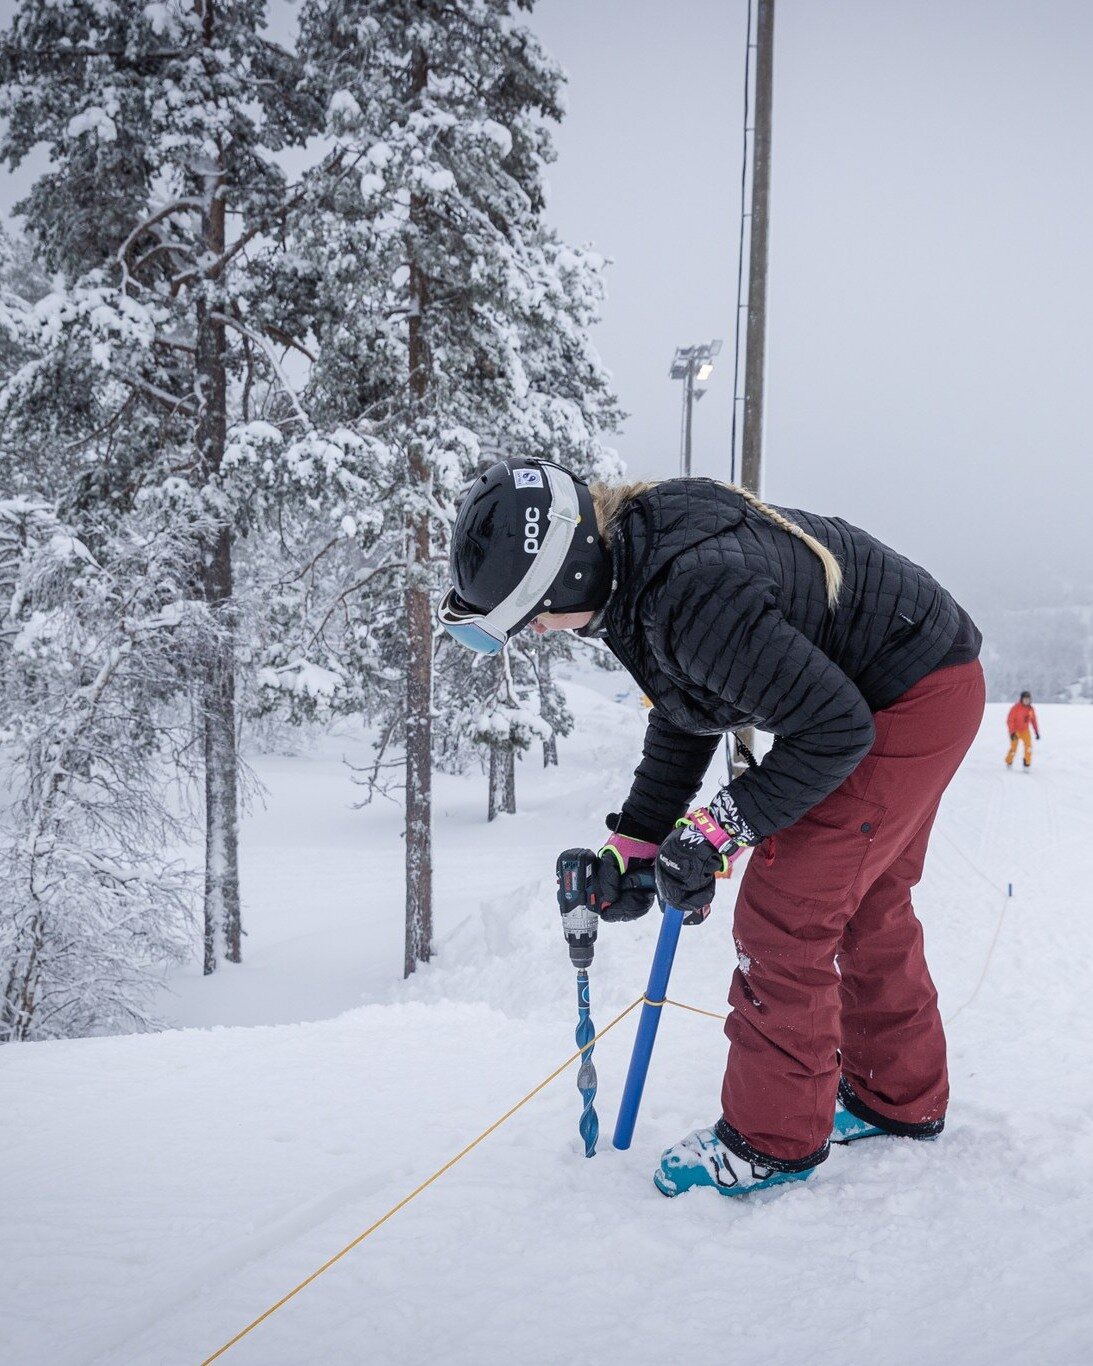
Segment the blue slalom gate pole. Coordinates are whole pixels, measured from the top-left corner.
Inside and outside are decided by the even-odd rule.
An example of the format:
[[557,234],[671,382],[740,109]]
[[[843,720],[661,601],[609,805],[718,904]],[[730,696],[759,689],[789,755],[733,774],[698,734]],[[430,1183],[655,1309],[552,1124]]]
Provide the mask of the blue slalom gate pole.
[[621,1151],[630,1147],[649,1066],[683,918],[683,911],[671,905],[664,907],[662,923],[656,946],[638,1026],[613,1138],[613,1146]]

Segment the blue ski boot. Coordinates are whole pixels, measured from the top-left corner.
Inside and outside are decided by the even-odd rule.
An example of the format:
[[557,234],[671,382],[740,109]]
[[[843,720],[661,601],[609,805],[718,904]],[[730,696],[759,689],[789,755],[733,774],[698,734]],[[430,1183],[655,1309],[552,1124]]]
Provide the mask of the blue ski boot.
[[877,1126],[857,1117],[843,1107],[841,1103],[837,1101],[830,1143],[847,1144],[854,1141],[875,1136],[886,1136],[886,1131]]
[[[855,1094],[844,1077],[839,1085],[830,1142],[844,1144],[875,1136],[904,1137],[920,1141],[937,1139],[944,1127],[944,1118],[912,1123],[887,1119],[873,1111]],[[852,1110],[862,1112],[871,1118],[862,1118]]]
[[662,1194],[672,1198],[694,1188],[709,1187],[726,1196],[738,1196],[786,1182],[803,1180],[812,1174],[813,1167],[795,1171],[779,1170],[763,1163],[762,1159],[752,1160],[740,1156],[728,1148],[719,1136],[716,1127],[694,1131],[663,1153],[653,1181]]

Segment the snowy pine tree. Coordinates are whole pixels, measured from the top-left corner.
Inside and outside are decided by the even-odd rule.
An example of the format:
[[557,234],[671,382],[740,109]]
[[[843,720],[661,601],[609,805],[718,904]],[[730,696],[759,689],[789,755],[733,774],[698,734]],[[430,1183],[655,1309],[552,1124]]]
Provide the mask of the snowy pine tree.
[[469,652],[445,637],[439,641],[436,656],[436,694],[458,700],[458,711],[453,703],[434,730],[437,766],[449,772],[462,772],[471,761],[482,760],[488,780],[487,812],[490,822],[499,814],[516,812],[516,759],[537,741],[546,746],[554,736],[550,723],[544,716],[534,651],[513,646],[496,656],[485,657]]
[[[550,648],[555,642],[545,638],[538,641],[531,657],[534,666],[539,697],[539,713],[548,726],[551,734],[543,741],[543,767],[558,765],[557,737],[570,734],[574,723],[563,693],[554,680],[553,669],[560,652]],[[563,637],[557,637],[559,643],[569,644]]]
[[100,524],[93,551],[41,501],[25,497],[0,501],[0,703],[5,717],[1,768],[13,798],[0,822],[0,1041],[58,1037],[148,1026],[147,999],[166,965],[185,957],[190,947],[191,878],[172,849],[187,833],[171,807],[168,768],[184,763],[187,736],[177,721],[179,695],[187,685],[187,661],[207,648],[208,614],[184,596],[195,569],[192,538],[177,535],[167,515],[141,519],[121,532]]
[[[507,452],[547,455],[594,474],[612,465],[600,438],[619,416],[587,333],[602,294],[600,259],[564,246],[543,225],[542,167],[552,156],[545,121],[559,116],[560,75],[513,16],[529,6],[504,0],[313,0],[303,9],[300,50],[293,56],[262,37],[262,0],[142,4],[115,0],[25,0],[2,49],[4,155],[15,164],[44,141],[52,161],[19,208],[51,292],[17,307],[0,407],[0,450],[31,493],[53,501],[74,529],[112,527],[167,509],[200,550],[190,590],[216,624],[194,669],[206,780],[205,970],[239,954],[241,927],[236,849],[238,685],[250,707],[304,720],[352,710],[379,724],[378,765],[400,754],[407,796],[407,971],[430,953],[430,775],[436,736],[442,756],[484,745],[494,771],[493,795],[511,803],[514,756],[535,737],[551,742],[536,714],[551,709],[560,730],[565,712],[537,663],[563,647],[552,641],[478,675],[468,690],[455,670],[434,676],[432,605],[454,506],[468,476]],[[308,139],[308,170],[288,185],[277,154]]]
[[465,481],[484,460],[506,452],[543,454],[589,468],[601,457],[599,434],[617,419],[606,376],[586,337],[599,293],[599,259],[560,245],[544,226],[543,166],[553,156],[545,120],[560,118],[560,72],[513,16],[531,6],[504,0],[312,0],[303,10],[300,55],[352,175],[332,179],[300,218],[299,255],[325,268],[313,271],[319,352],[313,375],[314,410],[369,432],[392,450],[375,487],[386,520],[355,647],[355,662],[373,673],[372,695],[387,694],[381,734],[402,744],[405,756],[407,875],[406,973],[431,953],[430,779],[434,718],[471,730],[482,717],[465,712],[461,696],[434,688],[432,604],[455,500]]
[[75,523],[108,507],[120,524],[144,499],[168,504],[201,544],[192,592],[218,622],[197,678],[206,799],[205,970],[214,969],[219,951],[237,962],[242,934],[237,860],[236,645],[233,557],[237,534],[247,521],[249,490],[226,490],[224,468],[232,425],[258,416],[289,432],[305,426],[281,358],[307,328],[306,311],[281,284],[284,216],[303,191],[288,184],[277,153],[316,130],[316,107],[301,90],[295,59],[264,37],[264,0],[167,0],[149,5],[126,0],[24,0],[3,44],[1,110],[9,120],[1,151],[13,166],[44,142],[51,161],[18,208],[42,266],[58,280],[54,291],[32,309],[22,339],[34,354],[10,379],[0,400],[4,445],[48,449],[68,482],[57,494]]
[[[35,262],[31,251],[25,240],[0,226],[0,382],[4,382],[25,358],[21,348],[22,325],[31,306],[48,292],[48,284]],[[6,472],[10,479],[13,471]]]

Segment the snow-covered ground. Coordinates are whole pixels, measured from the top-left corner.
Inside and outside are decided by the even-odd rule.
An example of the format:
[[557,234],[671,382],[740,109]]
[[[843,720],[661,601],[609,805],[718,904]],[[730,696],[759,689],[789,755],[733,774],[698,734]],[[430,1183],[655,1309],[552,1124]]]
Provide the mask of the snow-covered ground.
[[[811,1181],[735,1202],[706,1193],[664,1201],[649,1179],[661,1148],[717,1114],[724,1041],[717,1021],[673,1010],[665,1015],[633,1147],[617,1154],[608,1142],[633,1033],[633,1015],[597,1046],[602,1150],[587,1162],[576,1130],[580,1104],[571,1068],[469,1156],[221,1358],[241,1366],[563,1363],[582,1355],[605,1366],[720,1360],[759,1366],[1082,1364],[1093,1362],[1093,897],[1093,708],[1040,707],[1044,739],[1030,774],[1004,770],[1004,708],[995,706],[944,805],[918,902],[950,1032],[953,1099],[947,1132],[937,1145],[878,1140],[836,1151]],[[570,686],[578,723],[556,771],[521,765],[518,816],[486,825],[484,778],[438,780],[436,829],[437,959],[401,984],[401,818],[390,802],[357,811],[341,757],[355,742],[329,741],[317,757],[258,760],[270,800],[245,825],[246,963],[205,982],[193,971],[176,977],[164,1008],[184,1027],[160,1035],[13,1046],[0,1055],[0,1209],[6,1265],[0,1295],[0,1361],[17,1366],[195,1366],[442,1165],[572,1052],[575,986],[558,926],[551,873],[558,849],[599,839],[603,814],[621,798],[640,747],[643,712],[620,675],[599,675]],[[659,920],[655,912],[634,926],[603,926],[592,971],[593,1018],[600,1027],[641,992]],[[730,882],[706,926],[684,932],[670,994],[705,1009],[721,1010],[732,964]]]

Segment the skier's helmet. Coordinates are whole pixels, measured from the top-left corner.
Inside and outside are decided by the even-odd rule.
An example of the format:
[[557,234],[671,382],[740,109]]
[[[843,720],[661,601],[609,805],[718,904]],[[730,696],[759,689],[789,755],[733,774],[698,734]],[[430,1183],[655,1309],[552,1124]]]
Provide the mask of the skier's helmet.
[[460,504],[450,544],[452,585],[440,603],[437,617],[453,637],[470,648],[489,654],[500,652],[509,638],[541,612],[597,611],[606,602],[611,586],[611,555],[598,532],[592,499],[586,484],[559,465],[544,460],[513,457],[494,465],[475,481]]
[[1032,700],[1031,693],[1027,691],[1023,691],[1020,695],[1020,702],[1024,704],[1030,705]]

